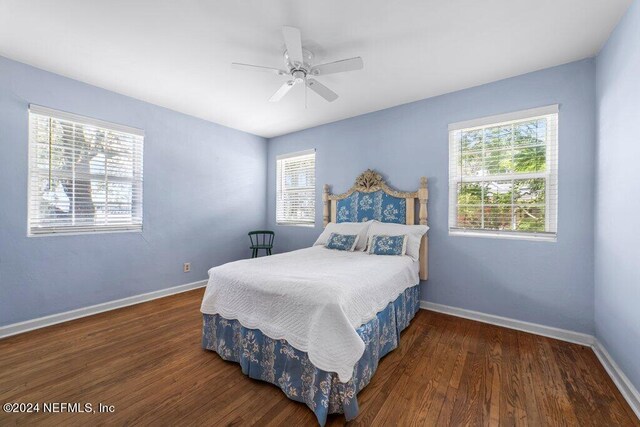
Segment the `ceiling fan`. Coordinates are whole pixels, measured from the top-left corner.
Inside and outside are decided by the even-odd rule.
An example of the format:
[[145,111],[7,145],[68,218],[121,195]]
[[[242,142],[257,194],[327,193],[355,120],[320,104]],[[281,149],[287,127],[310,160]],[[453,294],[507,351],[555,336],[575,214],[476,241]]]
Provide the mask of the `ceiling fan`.
[[312,77],[362,69],[363,61],[361,57],[356,57],[318,65],[313,65],[313,54],[302,47],[300,30],[294,27],[284,26],[282,30],[286,48],[284,55],[285,69],[281,69],[240,63],[232,63],[233,68],[244,70],[262,71],[290,77],[270,98],[269,102],[276,102],[283,98],[296,84],[301,83],[329,102],[336,100],[339,96],[330,89]]

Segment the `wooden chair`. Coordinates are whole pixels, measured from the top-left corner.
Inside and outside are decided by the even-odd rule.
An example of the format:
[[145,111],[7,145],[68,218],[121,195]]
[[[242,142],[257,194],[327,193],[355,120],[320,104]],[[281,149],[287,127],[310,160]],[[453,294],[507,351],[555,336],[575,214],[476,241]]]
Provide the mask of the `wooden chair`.
[[252,250],[252,254],[251,258],[258,258],[258,251],[261,249],[265,250],[266,255],[271,255],[272,251],[274,236],[274,232],[266,230],[256,230],[248,233],[251,243],[250,249]]

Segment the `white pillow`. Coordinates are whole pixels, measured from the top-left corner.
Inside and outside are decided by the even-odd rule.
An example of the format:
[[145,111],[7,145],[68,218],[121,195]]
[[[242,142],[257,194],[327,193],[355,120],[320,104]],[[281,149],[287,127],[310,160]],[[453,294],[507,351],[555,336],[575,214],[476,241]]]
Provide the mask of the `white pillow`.
[[370,236],[377,235],[398,235],[405,234],[408,236],[408,240],[406,250],[406,254],[416,261],[419,261],[419,253],[422,236],[428,231],[429,227],[425,225],[410,225],[391,223],[384,223],[374,220],[369,228],[366,241],[368,242]]
[[357,234],[358,236],[355,251],[364,251],[367,244],[367,232],[372,221],[366,222],[348,222],[334,223],[332,222],[328,223],[321,235],[318,238],[314,244],[314,246],[321,245],[326,245],[327,241],[332,233],[351,235]]

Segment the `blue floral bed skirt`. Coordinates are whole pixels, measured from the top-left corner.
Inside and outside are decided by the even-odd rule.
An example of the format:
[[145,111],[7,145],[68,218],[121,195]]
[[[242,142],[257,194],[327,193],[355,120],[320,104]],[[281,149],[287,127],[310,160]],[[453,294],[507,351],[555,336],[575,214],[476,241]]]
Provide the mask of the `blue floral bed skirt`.
[[316,368],[310,361],[307,354],[294,348],[285,340],[274,340],[264,335],[260,330],[244,328],[237,320],[229,320],[217,315],[203,315],[203,333],[202,346],[219,354],[223,359],[239,363],[243,373],[252,378],[262,380],[278,386],[290,399],[305,403],[315,414],[320,425],[324,425],[328,414],[337,413],[344,413],[347,420],[355,419],[359,412],[357,395],[370,381],[378,366],[379,360],[399,345],[400,332],[407,327],[419,308],[419,285],[407,289],[372,320],[358,328],[357,332],[365,344],[365,349],[363,355],[354,368],[353,377],[346,383],[339,382],[337,374]]

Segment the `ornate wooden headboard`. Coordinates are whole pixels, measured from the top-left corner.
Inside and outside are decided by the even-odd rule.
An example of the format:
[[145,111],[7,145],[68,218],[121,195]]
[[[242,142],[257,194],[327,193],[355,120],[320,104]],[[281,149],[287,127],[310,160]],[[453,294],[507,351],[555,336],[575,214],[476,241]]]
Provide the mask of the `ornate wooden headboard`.
[[[427,205],[428,198],[427,177],[421,177],[419,190],[412,192],[403,192],[394,190],[387,185],[380,174],[372,170],[368,169],[357,177],[353,186],[346,192],[338,195],[329,193],[329,185],[325,184],[323,188],[323,222],[325,227],[330,222],[362,222],[374,219],[384,222],[389,222],[407,224],[416,224],[415,215],[415,200],[419,199],[419,224],[426,225],[428,216]],[[426,234],[422,239],[420,250],[420,280],[428,280],[428,238]]]

